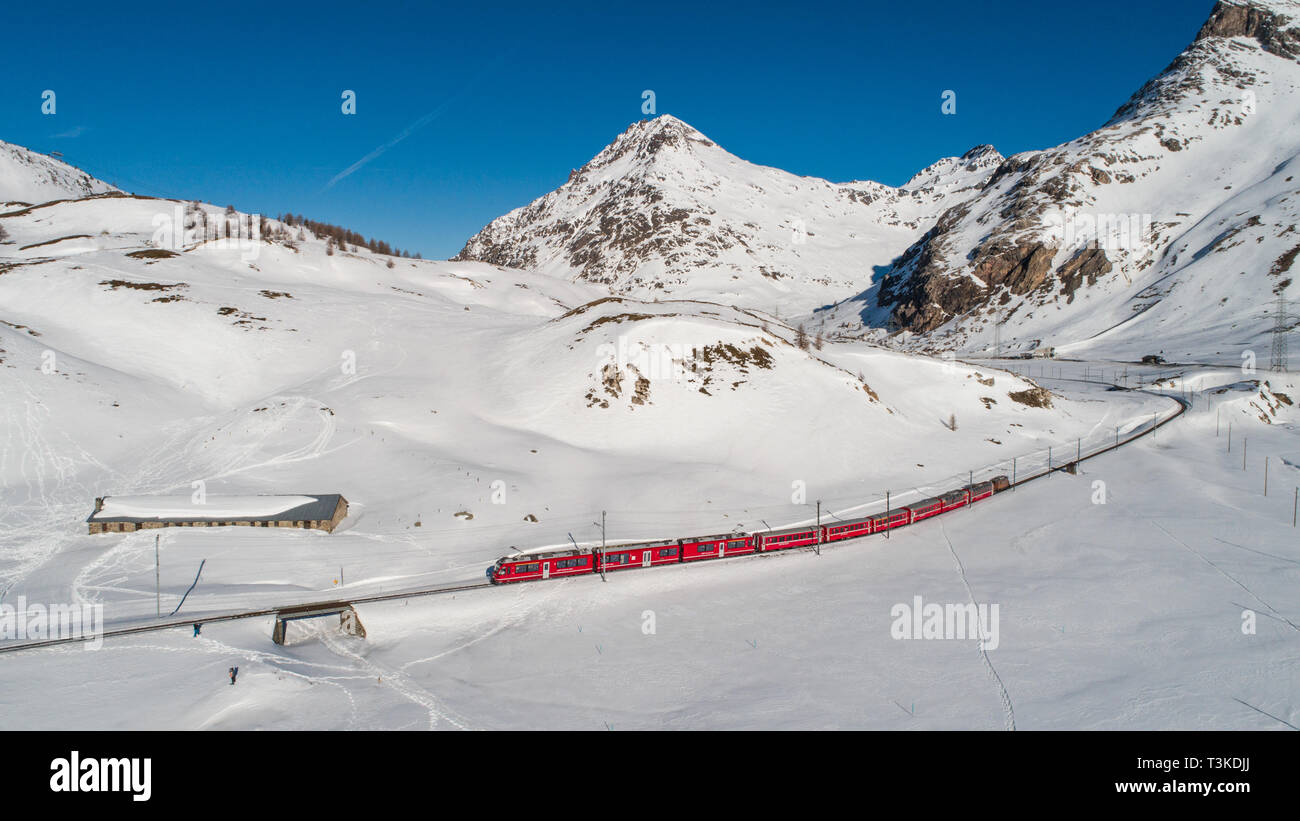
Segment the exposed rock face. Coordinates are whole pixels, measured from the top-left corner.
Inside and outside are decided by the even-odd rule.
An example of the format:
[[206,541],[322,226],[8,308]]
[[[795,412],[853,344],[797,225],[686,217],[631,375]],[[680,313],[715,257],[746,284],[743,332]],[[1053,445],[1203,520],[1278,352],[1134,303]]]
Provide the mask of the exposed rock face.
[[1300,56],[1300,29],[1291,26],[1291,21],[1281,15],[1273,8],[1263,6],[1220,0],[1196,37],[1197,41],[1211,37],[1246,37],[1256,40],[1264,50],[1289,58]]
[[[1300,4],[1294,0],[1219,2],[1191,45],[1165,71],[1147,83],[1100,129],[1056,148],[1015,155],[1000,162],[976,196],[954,204],[860,296],[832,310],[832,326],[844,334],[863,322],[905,330],[925,336],[906,343],[924,347],[963,347],[978,339],[991,344],[994,324],[1017,323],[1025,346],[1070,324],[1058,310],[1080,298],[1103,298],[1114,311],[1080,332],[1101,333],[1166,301],[1185,280],[1183,268],[1217,262],[1216,289],[1224,288],[1226,260],[1260,251],[1270,262],[1294,243],[1300,174],[1300,104]],[[1258,260],[1243,258],[1237,265],[1248,271],[1269,268]],[[1208,293],[1209,285],[1196,285],[1196,293]],[[1219,310],[1231,297],[1218,299]]]

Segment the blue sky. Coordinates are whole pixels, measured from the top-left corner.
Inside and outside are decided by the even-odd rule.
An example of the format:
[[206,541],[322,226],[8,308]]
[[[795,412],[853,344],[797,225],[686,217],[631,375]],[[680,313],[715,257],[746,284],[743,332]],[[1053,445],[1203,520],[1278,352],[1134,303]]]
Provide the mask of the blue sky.
[[[834,180],[871,179],[897,185],[934,160],[989,142],[1006,154],[1058,144],[1095,128],[1191,41],[1213,6],[1212,0],[1095,0],[1085,5],[1021,1],[978,2],[616,3],[355,4],[15,3],[6,8],[4,82],[0,89],[0,138],[41,151],[62,151],[69,162],[135,193],[200,199],[257,213],[300,212],[438,259],[452,255],[487,221],[552,189],[640,117],[643,89],[655,90],[658,113],[673,113],[745,160]],[[329,181],[415,124],[420,127],[332,186]],[[357,114],[340,112],[345,88],[357,92]],[[956,91],[957,114],[941,114],[942,92]],[[55,115],[41,114],[42,91],[57,93]]]

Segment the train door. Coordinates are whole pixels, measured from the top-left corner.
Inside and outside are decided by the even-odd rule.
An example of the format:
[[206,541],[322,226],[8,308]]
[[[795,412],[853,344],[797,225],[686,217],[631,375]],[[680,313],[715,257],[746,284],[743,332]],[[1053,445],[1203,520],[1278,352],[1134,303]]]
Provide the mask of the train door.
[[642,559],[641,563],[642,567],[651,567],[652,558],[654,551],[650,549],[642,550]]
[[542,579],[549,579],[550,575],[550,561],[546,560],[542,560]]
[[719,557],[725,557],[726,553],[726,548],[727,544],[726,540],[718,543],[719,551]]

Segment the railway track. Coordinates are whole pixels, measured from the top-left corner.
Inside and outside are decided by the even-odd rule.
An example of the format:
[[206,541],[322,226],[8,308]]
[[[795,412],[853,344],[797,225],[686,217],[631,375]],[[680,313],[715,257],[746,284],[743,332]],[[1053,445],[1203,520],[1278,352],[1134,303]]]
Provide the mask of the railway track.
[[[192,626],[262,617],[275,616],[284,611],[347,606],[454,593],[488,588],[492,586],[489,582],[474,582],[410,590],[312,602],[299,602],[251,610],[144,623],[104,630],[96,639],[106,639]],[[1155,421],[1153,425],[1111,444],[1024,476],[1017,476],[1011,487],[1016,487],[1066,469],[1081,462],[1108,453],[1153,433],[1158,429],[1178,418],[1190,408],[1190,403],[1181,397],[1153,391],[1112,386],[1116,390],[1145,393],[1174,401],[1179,406],[1172,415]],[[69,637],[0,644],[0,654],[39,649],[88,641],[83,637]],[[1055,381],[1073,381],[1100,384],[1081,379],[1061,378]],[[753,554],[730,557],[737,559],[755,558]]]

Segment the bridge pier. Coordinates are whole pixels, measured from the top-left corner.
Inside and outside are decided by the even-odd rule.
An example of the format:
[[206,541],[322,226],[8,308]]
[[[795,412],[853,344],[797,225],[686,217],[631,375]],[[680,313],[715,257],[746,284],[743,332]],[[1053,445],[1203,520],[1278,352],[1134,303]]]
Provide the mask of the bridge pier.
[[335,602],[281,609],[276,614],[272,637],[272,641],[278,645],[285,645],[288,625],[291,621],[339,615],[339,628],[344,634],[365,638],[366,632],[352,604],[347,602]]
[[366,638],[366,632],[364,627],[360,621],[358,615],[353,607],[349,606],[349,608],[340,614],[340,629],[346,634],[356,636],[362,638]]

